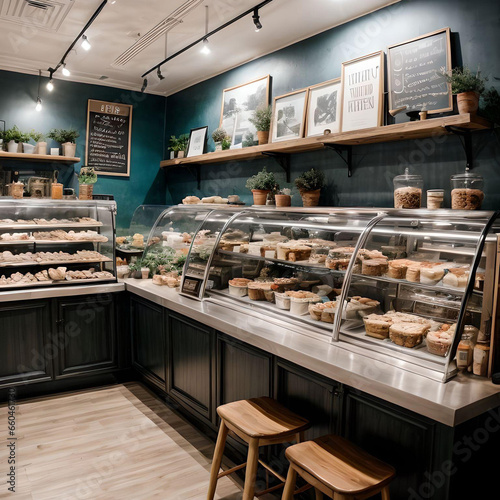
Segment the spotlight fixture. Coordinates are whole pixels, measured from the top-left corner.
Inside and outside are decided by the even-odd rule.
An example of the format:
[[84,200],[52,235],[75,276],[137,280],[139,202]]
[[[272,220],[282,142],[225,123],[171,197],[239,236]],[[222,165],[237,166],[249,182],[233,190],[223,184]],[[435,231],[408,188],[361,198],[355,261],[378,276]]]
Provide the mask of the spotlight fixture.
[[255,32],[259,32],[262,28],[262,24],[260,22],[260,18],[258,9],[255,9],[252,17],[255,27]]
[[47,90],[50,92],[52,92],[54,89],[53,78],[53,71],[50,71],[49,81],[46,86]]
[[203,41],[203,45],[201,50],[199,51],[203,54],[207,55],[211,53],[211,50],[209,46],[209,42],[207,38],[206,37]]
[[66,63],[63,64],[62,74],[67,77],[68,77],[72,74],[71,73],[66,67]]
[[37,112],[41,112],[42,110],[42,101],[40,97],[37,98],[37,103],[35,109]]
[[159,68],[158,66],[157,75],[160,81],[165,79],[165,78],[162,74],[160,66]]
[[91,45],[86,35],[83,35],[82,37],[82,41],[81,46],[85,51],[89,51],[91,49]]
[[143,83],[141,90],[141,93],[144,93],[148,85],[148,82],[147,78],[144,78]]

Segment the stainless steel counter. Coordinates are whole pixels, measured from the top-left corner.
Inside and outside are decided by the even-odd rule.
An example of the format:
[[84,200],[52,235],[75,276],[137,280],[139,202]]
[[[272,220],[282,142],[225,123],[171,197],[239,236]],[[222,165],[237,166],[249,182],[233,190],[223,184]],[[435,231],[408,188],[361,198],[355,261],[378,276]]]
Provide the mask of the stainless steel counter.
[[336,344],[331,344],[328,337],[310,334],[305,335],[290,331],[284,321],[275,320],[271,323],[268,317],[257,312],[251,316],[245,313],[208,301],[200,302],[180,295],[173,289],[153,285],[151,280],[122,279],[128,291],[178,313],[185,315],[235,338],[322,375],[447,425],[455,426],[500,405],[500,386],[493,385],[490,380],[476,378],[472,375],[460,374],[447,383],[439,383],[424,377],[347,350]]

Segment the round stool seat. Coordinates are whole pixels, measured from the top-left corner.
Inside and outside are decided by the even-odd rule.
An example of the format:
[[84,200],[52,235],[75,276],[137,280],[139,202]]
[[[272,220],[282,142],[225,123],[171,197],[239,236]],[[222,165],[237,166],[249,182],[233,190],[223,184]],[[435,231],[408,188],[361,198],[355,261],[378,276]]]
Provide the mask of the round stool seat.
[[217,411],[220,417],[235,430],[251,438],[270,439],[290,434],[294,434],[306,430],[309,425],[308,421],[298,416],[276,401],[267,397],[260,397],[251,399],[232,402],[218,407]]
[[293,467],[297,466],[299,474],[304,473],[308,475],[332,492],[352,497],[359,495],[365,495],[374,490],[378,491],[390,482],[395,475],[395,471],[392,467],[377,459],[349,441],[338,436],[328,435],[314,440],[293,445],[286,450],[286,456]]

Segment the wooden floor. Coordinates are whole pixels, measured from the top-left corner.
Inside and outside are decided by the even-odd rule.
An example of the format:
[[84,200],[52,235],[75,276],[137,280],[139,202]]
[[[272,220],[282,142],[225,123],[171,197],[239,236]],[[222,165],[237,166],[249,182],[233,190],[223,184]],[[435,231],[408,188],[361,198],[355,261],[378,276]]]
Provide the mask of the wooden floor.
[[[213,448],[213,443],[172,411],[140,384],[134,383],[22,402],[17,407],[17,486],[15,494],[7,491],[6,476],[7,407],[0,407],[0,498],[18,500],[74,500],[78,499],[141,500],[205,500]],[[218,484],[216,499],[234,500],[241,499],[241,488],[231,477],[223,477]]]

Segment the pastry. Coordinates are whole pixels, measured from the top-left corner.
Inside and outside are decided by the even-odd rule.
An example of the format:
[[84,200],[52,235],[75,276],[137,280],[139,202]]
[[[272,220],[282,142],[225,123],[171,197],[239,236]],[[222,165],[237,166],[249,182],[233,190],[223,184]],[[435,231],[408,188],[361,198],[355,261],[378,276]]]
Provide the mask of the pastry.
[[409,348],[414,347],[422,343],[424,336],[428,332],[428,327],[424,325],[416,323],[407,323],[399,322],[390,326],[389,331],[389,337],[395,344]]
[[443,268],[436,265],[422,265],[420,268],[420,282],[423,284],[430,284],[432,285],[437,283],[444,277],[444,272]]
[[275,291],[279,293],[285,292],[291,290],[295,290],[299,284],[299,280],[296,278],[275,278],[273,284],[271,288]]
[[413,264],[407,268],[406,276],[406,280],[412,282],[420,282],[420,267],[417,263],[417,265]]
[[395,261],[389,261],[388,266],[387,277],[395,279],[405,279],[406,277],[408,267],[406,263]]
[[336,311],[337,303],[332,301],[333,302],[317,303],[310,303],[308,307],[309,314],[313,320],[318,321],[322,321],[328,323],[333,323]]
[[387,261],[380,259],[373,259],[369,260],[363,260],[361,274],[369,276],[382,276],[387,270]]
[[290,308],[290,312],[295,315],[304,315],[308,313],[308,307],[310,303],[315,302],[321,302],[321,299],[318,295],[311,292],[303,291],[289,291],[285,294],[291,298]]
[[475,289],[481,291],[483,291],[484,287],[485,273],[481,272],[477,272],[475,278],[474,290]]
[[59,267],[56,269],[50,268],[48,271],[49,276],[52,280],[56,281],[60,281],[64,280],[66,276],[66,272],[67,268],[65,267]]
[[185,204],[197,204],[201,203],[201,201],[199,197],[195,196],[188,196],[182,200],[182,203]]
[[444,324],[440,330],[433,332],[429,332],[426,337],[427,350],[432,354],[445,357],[451,345],[454,337],[456,325],[452,325]]
[[252,300],[267,300],[264,292],[266,290],[270,290],[272,283],[270,282],[260,282],[254,281],[248,283],[248,297]]
[[393,323],[391,319],[385,315],[371,314],[363,318],[364,324],[365,325],[366,335],[376,338],[381,339],[385,339],[389,337],[389,331],[390,327]]
[[453,269],[449,269],[443,278],[443,285],[449,286],[457,288],[465,289],[468,282],[469,274],[469,270],[461,268],[455,268]]
[[291,297],[284,293],[276,292],[276,290],[274,294],[275,302],[277,307],[284,310],[288,310],[290,309]]
[[229,294],[235,296],[240,296],[238,297],[246,296],[248,292],[248,285],[252,280],[245,278],[236,278],[229,281]]
[[277,258],[281,260],[290,261],[294,262],[299,261],[308,260],[312,252],[312,248],[308,246],[295,243],[277,243]]

